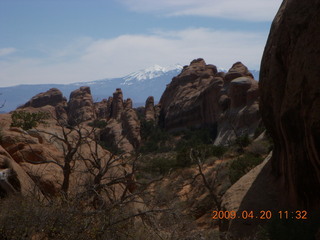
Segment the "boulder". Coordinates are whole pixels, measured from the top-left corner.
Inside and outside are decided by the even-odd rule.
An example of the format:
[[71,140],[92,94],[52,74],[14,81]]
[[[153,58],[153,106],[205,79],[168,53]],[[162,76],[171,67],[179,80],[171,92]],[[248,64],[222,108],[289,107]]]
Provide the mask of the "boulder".
[[250,72],[247,67],[240,62],[236,62],[229,70],[225,75],[224,77],[224,81],[225,79],[226,83],[228,83],[237,78],[242,77],[248,77],[252,79],[254,79],[253,75]]
[[0,196],[3,197],[10,194],[20,193],[25,196],[35,196],[42,200],[43,196],[40,191],[36,185],[28,175],[21,167],[21,166],[14,161],[11,157],[9,153],[0,145]]
[[[261,217],[261,211],[272,211],[272,220],[280,217],[276,215],[279,210],[283,210],[288,200],[281,194],[283,190],[278,179],[272,175],[270,159],[272,154],[268,154],[270,155],[259,165],[250,171],[240,179],[225,192],[221,200],[221,207],[223,211],[236,211],[238,217],[234,219],[223,219],[222,223],[220,226],[220,230],[227,233],[229,239],[247,239],[255,235],[258,230],[259,232],[259,226],[266,224],[267,220],[259,218]],[[241,215],[245,210],[249,214],[252,210],[254,214],[254,218],[250,217],[246,218]]]
[[274,142],[274,149],[272,159],[272,168],[274,173],[283,183],[287,190],[282,194],[286,194],[293,206],[306,209],[319,209],[320,205],[320,110],[320,64],[319,59],[320,39],[319,14],[320,4],[318,0],[301,1],[297,0],[289,0],[283,2],[273,22],[261,63],[260,80],[259,85],[261,92],[260,110],[264,123]]

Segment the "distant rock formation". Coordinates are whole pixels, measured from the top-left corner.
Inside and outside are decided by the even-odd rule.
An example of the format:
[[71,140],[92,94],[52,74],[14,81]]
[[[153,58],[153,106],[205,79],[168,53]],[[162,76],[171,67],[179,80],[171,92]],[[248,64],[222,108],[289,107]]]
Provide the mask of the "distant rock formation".
[[140,146],[141,139],[140,134],[140,122],[138,118],[137,114],[132,108],[132,101],[130,98],[124,101],[122,91],[119,87],[113,95],[113,98],[109,98],[107,106],[111,106],[110,114],[107,118],[108,120],[106,128],[101,131],[101,139],[104,141],[109,142],[112,148],[120,150],[126,152],[131,152]]
[[55,88],[52,88],[47,91],[42,93],[40,93],[31,98],[28,102],[18,108],[19,109],[23,109],[31,107],[32,108],[39,108],[47,106],[51,106],[55,107],[55,111],[52,112],[53,116],[57,118],[66,120],[67,118],[67,101],[60,90]]
[[149,96],[146,101],[145,106],[145,110],[144,114],[146,122],[147,121],[155,121],[156,119],[156,113],[154,103],[154,98],[153,96]]
[[160,123],[166,130],[177,130],[189,127],[199,127],[206,126],[216,128],[216,144],[224,144],[231,139],[244,134],[253,135],[259,123],[258,106],[258,83],[254,80],[252,75],[242,63],[238,62],[234,64],[227,73],[217,72],[216,66],[212,65],[207,65],[204,60],[200,58],[192,61],[189,66],[185,66],[182,71],[177,77],[173,78],[171,83],[167,87],[160,100],[161,111],[160,112]]
[[67,101],[60,90],[55,88],[51,88],[51,89],[45,92],[37,94],[37,95],[31,98],[28,102],[18,108],[23,108],[30,107],[37,108],[42,107],[48,105],[54,106],[61,105],[61,104],[65,106]]
[[38,94],[25,104],[18,109],[22,110],[27,108],[31,111],[36,111],[32,108],[40,108],[45,111],[49,111],[54,117],[64,124],[75,125],[79,124],[83,122],[98,120],[104,120],[107,124],[106,128],[101,130],[101,139],[108,142],[116,149],[126,152],[130,152],[140,146],[141,137],[140,136],[140,123],[136,111],[132,109],[133,104],[131,99],[123,100],[123,95],[122,91],[119,87],[112,96],[107,99],[104,99],[100,102],[94,103],[91,94],[90,87],[81,87],[78,89],[73,91],[70,95],[69,103],[67,103],[66,99],[58,89],[51,89],[46,92]]
[[295,0],[289,0],[283,2],[273,22],[261,64],[260,80],[261,98],[260,108],[263,120],[274,141],[274,148],[272,160],[272,167],[274,172],[283,182],[292,204],[301,208],[319,209],[320,203],[320,98],[320,66],[319,57],[320,41],[319,14],[320,2],[316,0],[303,1]]
[[92,97],[90,87],[80,87],[80,88],[71,92],[70,97],[68,104],[68,116],[69,124],[73,125],[82,122],[95,119],[96,117],[93,100]]
[[[25,195],[30,195],[37,196],[41,199],[43,195],[50,196],[55,196],[61,193],[61,188],[64,177],[62,167],[66,156],[67,146],[64,141],[63,130],[61,126],[57,125],[56,119],[51,118],[47,120],[47,125],[38,125],[37,129],[32,129],[25,131],[19,128],[10,127],[11,119],[10,114],[1,114],[0,119],[2,126],[0,146],[0,197],[16,192]],[[90,140],[90,136],[77,148],[72,142],[80,137],[77,132],[67,132],[67,138],[77,152],[77,156],[72,167],[77,170],[71,173],[70,180],[69,192],[73,194],[83,190],[85,183],[92,180],[92,176],[88,170],[88,163],[85,159],[92,159],[93,149],[103,163],[109,160],[111,153],[101,147]],[[106,177],[121,176],[125,177],[127,168],[119,165],[111,167],[110,172],[106,173]],[[47,110],[54,107],[43,106],[40,110]],[[116,186],[118,189],[125,189],[121,184]],[[81,128],[83,130],[88,127],[85,123]],[[86,130],[82,132],[86,135]]]
[[123,95],[122,90],[119,88],[117,88],[115,92],[113,94],[112,106],[111,113],[111,118],[118,119],[120,119],[124,108]]
[[96,112],[96,115],[98,119],[109,119],[110,117],[111,109],[112,97],[109,97],[109,99],[104,99],[100,102],[98,102],[94,103]]

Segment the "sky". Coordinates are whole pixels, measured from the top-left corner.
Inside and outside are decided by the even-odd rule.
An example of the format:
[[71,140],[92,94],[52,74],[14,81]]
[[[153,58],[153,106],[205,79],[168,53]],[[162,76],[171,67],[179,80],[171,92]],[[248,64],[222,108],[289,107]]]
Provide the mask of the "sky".
[[0,0],[0,87],[11,86],[20,84],[67,83],[98,80],[107,78],[122,77],[130,73],[155,65],[168,66],[176,64],[186,65],[196,58],[204,58],[206,62],[229,70],[233,63],[240,61],[250,69],[258,70],[264,48],[270,29],[271,23],[281,4],[282,0],[128,0]]

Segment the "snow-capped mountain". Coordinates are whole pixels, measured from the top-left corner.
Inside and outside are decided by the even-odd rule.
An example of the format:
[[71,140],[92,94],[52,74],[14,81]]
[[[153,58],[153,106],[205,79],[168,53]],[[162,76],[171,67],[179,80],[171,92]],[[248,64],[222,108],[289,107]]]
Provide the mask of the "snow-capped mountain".
[[127,85],[125,84],[131,85],[132,83],[132,81],[143,81],[153,79],[159,77],[160,77],[165,74],[172,71],[182,70],[183,66],[179,64],[178,64],[171,66],[167,67],[163,67],[158,65],[155,65],[151,67],[132,73],[125,77],[124,78],[125,81],[124,81],[123,85]]
[[[121,88],[124,94],[124,98],[132,98],[135,107],[144,105],[145,102],[148,96],[154,96],[155,101],[158,102],[168,83],[169,84],[172,78],[180,73],[183,67],[182,65],[177,64],[169,67],[164,67],[157,65],[132,73],[124,77],[84,82],[79,82],[65,85],[61,84],[50,84],[28,85],[21,85],[10,87],[6,87],[0,88],[0,104],[5,101],[5,105],[0,110],[6,112],[16,109],[19,105],[23,104],[36,94],[47,91],[51,88],[57,88],[68,98],[71,92],[81,86],[90,86],[94,101],[99,101],[112,95],[116,88]],[[249,70],[254,74],[255,79],[259,79],[259,71],[253,70]],[[222,71],[227,72],[227,70],[222,68],[218,68],[218,71]]]
[[50,84],[28,85],[21,85],[10,87],[6,87],[0,88],[0,94],[1,92],[0,100],[6,101],[5,106],[0,110],[6,112],[16,109],[19,105],[23,104],[36,94],[47,91],[51,88],[57,88],[68,98],[71,92],[81,86],[90,86],[94,101],[99,101],[112,95],[116,88],[122,88],[125,98],[130,98],[133,100],[134,106],[143,106],[148,96],[154,96],[156,102],[159,100],[167,85],[174,76],[178,75],[183,67],[179,64],[167,67],[164,67],[157,65],[132,73],[124,77],[91,81],[87,82],[80,82],[69,84]]

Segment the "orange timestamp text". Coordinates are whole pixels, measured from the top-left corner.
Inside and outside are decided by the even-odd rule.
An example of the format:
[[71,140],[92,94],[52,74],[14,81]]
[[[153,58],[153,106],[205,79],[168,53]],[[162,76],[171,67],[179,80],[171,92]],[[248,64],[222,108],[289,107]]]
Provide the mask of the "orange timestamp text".
[[254,211],[249,211],[245,210],[241,211],[218,211],[214,210],[216,211],[212,211],[212,219],[216,219],[220,220],[225,219],[255,219],[268,220],[273,218],[276,217],[280,219],[295,219],[300,220],[298,219],[304,220],[308,219],[307,216],[307,211],[303,210],[289,211],[272,211],[268,210]]

